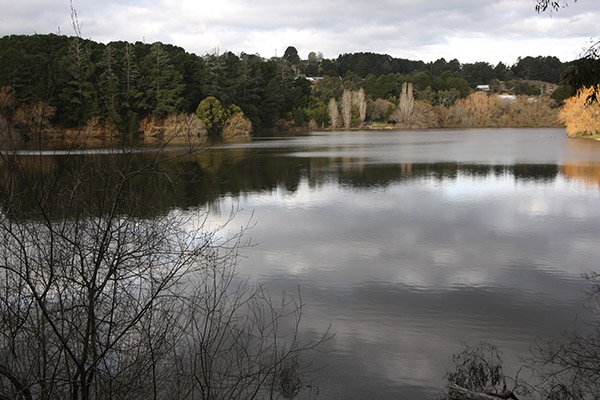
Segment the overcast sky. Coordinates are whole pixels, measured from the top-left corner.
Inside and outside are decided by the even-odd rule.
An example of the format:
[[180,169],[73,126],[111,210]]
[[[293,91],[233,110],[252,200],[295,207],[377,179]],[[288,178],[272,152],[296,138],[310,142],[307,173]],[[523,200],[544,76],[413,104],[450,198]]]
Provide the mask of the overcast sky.
[[[536,14],[534,10],[535,0],[307,0],[291,1],[269,0],[120,0],[74,0],[84,37],[101,42],[118,40],[173,43],[200,55],[214,50],[253,53],[266,57],[282,54],[288,45],[296,46],[302,59],[311,51],[322,52],[326,58],[335,58],[342,53],[369,51],[418,60],[430,61],[443,57],[448,60],[455,58],[462,62],[485,61],[495,64],[500,61],[512,65],[519,56],[555,55],[565,62],[577,58],[586,44],[597,34],[600,17],[600,0],[581,0],[558,13]],[[46,33],[72,34],[69,0],[0,0],[0,35]]]

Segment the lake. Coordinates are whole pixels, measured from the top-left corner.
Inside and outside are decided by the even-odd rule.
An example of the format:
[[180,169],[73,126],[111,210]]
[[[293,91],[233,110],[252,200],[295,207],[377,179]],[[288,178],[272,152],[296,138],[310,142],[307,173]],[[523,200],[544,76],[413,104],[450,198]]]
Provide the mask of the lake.
[[[563,129],[474,129],[378,132],[327,132],[295,137],[256,138],[250,143],[215,146],[168,164],[168,174],[153,174],[153,181],[133,181],[125,188],[151,207],[147,216],[206,210],[212,227],[233,217],[221,234],[226,237],[249,225],[244,237],[254,244],[240,249],[239,275],[264,284],[272,293],[301,291],[304,310],[301,333],[307,340],[315,337],[331,326],[335,336],[316,357],[315,382],[323,399],[436,399],[442,389],[445,373],[452,367],[452,356],[467,343],[492,342],[502,350],[507,372],[514,374],[537,340],[557,338],[583,315],[584,291],[590,284],[581,276],[588,271],[600,271],[600,142],[568,139]],[[85,170],[91,188],[105,172],[93,165],[137,166],[157,156],[154,152],[138,152],[125,159],[115,150],[71,152],[21,153],[20,166],[30,174],[34,188],[58,175],[69,186],[82,175],[68,173],[94,154],[101,158]],[[26,196],[12,210],[18,218],[37,218],[35,200]],[[18,192],[19,183],[0,170],[11,190]],[[71,212],[57,207],[59,216]]]
[[269,289],[294,291],[299,284],[306,307],[302,332],[310,338],[331,324],[336,336],[327,346],[328,352],[317,355],[318,364],[325,367],[316,374],[322,399],[435,399],[441,390],[444,374],[451,366],[452,354],[461,350],[464,343],[475,344],[484,339],[501,347],[508,372],[514,372],[536,340],[554,338],[572,326],[577,314],[582,312],[584,281],[581,274],[599,268],[600,205],[600,142],[567,139],[563,129],[476,129],[427,131],[319,133],[303,137],[257,139],[247,144],[223,146],[211,151],[211,167],[216,169],[201,196],[215,219],[226,219],[231,209],[238,209],[232,230],[251,220],[253,225],[247,234],[256,245],[242,250],[239,273],[264,283]]

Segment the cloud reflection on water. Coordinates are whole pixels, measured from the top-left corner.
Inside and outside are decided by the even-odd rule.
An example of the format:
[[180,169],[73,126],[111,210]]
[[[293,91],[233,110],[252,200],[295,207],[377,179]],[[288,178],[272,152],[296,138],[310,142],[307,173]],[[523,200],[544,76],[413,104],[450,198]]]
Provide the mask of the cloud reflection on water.
[[[434,398],[453,353],[460,349],[461,343],[489,340],[503,348],[509,365],[517,366],[537,337],[555,337],[572,324],[576,313],[582,313],[582,273],[596,267],[600,248],[594,244],[600,233],[599,189],[580,184],[574,171],[556,164],[400,164],[396,166],[379,163],[369,157],[359,158],[353,167],[352,159],[334,158],[301,178],[292,192],[281,187],[268,192],[249,193],[241,197],[223,196],[221,203],[225,209],[234,204],[254,212],[258,225],[250,232],[257,246],[243,251],[246,256],[239,272],[264,282],[270,287],[292,289],[300,284],[307,307],[305,325],[315,331],[332,323],[337,334],[332,344],[333,352],[319,356],[330,365],[320,376],[331,398],[362,398],[376,392],[379,398],[393,398],[410,393],[421,398]],[[559,145],[550,152],[557,157],[564,155]],[[534,161],[548,161],[541,155],[532,154]]]

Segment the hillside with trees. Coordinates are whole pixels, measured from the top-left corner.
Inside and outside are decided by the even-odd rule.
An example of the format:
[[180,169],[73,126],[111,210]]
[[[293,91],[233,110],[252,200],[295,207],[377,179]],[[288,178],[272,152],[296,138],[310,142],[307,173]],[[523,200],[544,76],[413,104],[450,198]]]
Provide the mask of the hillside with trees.
[[[49,134],[107,136],[114,140],[135,141],[141,136],[149,144],[174,137],[198,142],[249,137],[251,132],[258,134],[273,131],[390,126],[397,127],[526,126],[557,125],[553,100],[548,95],[552,92],[558,103],[574,93],[572,88],[559,86],[561,73],[572,65],[551,57],[523,57],[511,66],[500,63],[496,66],[483,62],[462,64],[457,60],[442,59],[427,63],[372,53],[343,54],[335,59],[327,59],[313,51],[303,60],[291,45],[282,57],[266,59],[252,54],[214,53],[198,56],[174,45],[119,42],[104,44],[80,38],[50,34],[29,36],[13,35],[0,38],[0,125],[18,132],[23,141],[31,140],[31,133],[41,128]],[[465,115],[479,109],[467,105],[475,102],[494,104],[493,117],[485,122],[471,122],[482,118]],[[490,95],[505,94],[516,97],[486,99],[473,95],[478,85],[485,85]],[[402,103],[403,87],[411,86],[409,110]],[[194,128],[181,138],[182,126]],[[207,98],[217,109],[207,110]],[[534,107],[533,114],[522,117]]]

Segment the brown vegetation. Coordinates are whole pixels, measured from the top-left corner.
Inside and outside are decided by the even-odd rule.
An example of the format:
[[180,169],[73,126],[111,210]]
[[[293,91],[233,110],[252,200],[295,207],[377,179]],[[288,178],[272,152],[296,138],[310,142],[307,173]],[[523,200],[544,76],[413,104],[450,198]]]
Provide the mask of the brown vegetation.
[[228,118],[224,125],[222,132],[222,137],[225,142],[240,141],[245,141],[250,140],[253,128],[252,126],[252,122],[245,116],[243,112],[236,112]]
[[35,103],[26,103],[17,108],[14,117],[14,122],[16,126],[20,127],[22,131],[28,135],[34,132],[47,132],[51,127],[50,121],[55,114],[56,110],[55,108],[43,102],[37,102]]
[[344,90],[340,103],[343,125],[345,129],[349,129],[351,126],[351,122],[352,100],[352,93],[348,90]]
[[[408,88],[400,100],[400,104],[388,119],[395,123],[395,127],[405,129],[448,128],[484,128],[507,127],[554,127],[559,126],[558,113],[553,100],[547,97],[535,97],[519,96],[515,98],[504,99],[500,96],[483,93],[474,93],[450,106],[433,106],[426,102],[419,100],[410,100]],[[384,103],[380,101],[378,108],[372,107],[380,113],[383,109]]]
[[600,89],[586,88],[581,90],[574,96],[566,100],[564,105],[560,113],[560,120],[565,123],[567,130],[567,134],[571,137],[581,136],[582,137],[600,135],[600,102],[591,102],[587,101],[594,93],[597,99],[600,94]]
[[404,82],[402,86],[402,91],[400,97],[398,108],[392,117],[394,121],[400,124],[403,124],[407,122],[413,114],[415,110],[413,90],[413,83],[409,82]]
[[149,145],[165,144],[178,145],[193,145],[206,143],[208,134],[203,122],[194,114],[175,114],[162,121],[151,118],[144,119],[140,124],[140,128],[142,133],[143,143]]
[[[335,130],[342,125],[344,129],[364,127],[365,121],[370,121],[369,128],[374,129],[390,128],[411,129],[448,128],[487,128],[510,127],[556,127],[561,126],[555,101],[547,96],[502,96],[479,92],[471,94],[465,98],[435,106],[424,100],[415,98],[414,85],[409,82],[404,82],[399,100],[392,98],[388,100],[381,99],[369,100],[368,107],[362,89],[355,91],[345,90],[338,102],[334,97],[330,99],[328,109],[330,128]],[[315,128],[315,123],[311,129]]]
[[554,106],[554,101],[547,97],[536,97],[518,96],[514,99],[507,99],[494,95],[490,96],[484,93],[474,93],[463,99],[457,101],[455,105],[448,108],[438,107],[437,111],[440,118],[439,125],[443,127],[460,127],[464,128],[477,127],[550,127],[559,126],[558,117],[558,111]]
[[561,167],[561,171],[565,177],[569,179],[573,179],[583,183],[584,185],[592,187],[600,187],[600,165],[593,163],[567,163]]
[[111,145],[118,144],[120,140],[120,136],[118,130],[115,125],[109,122],[102,121],[97,117],[92,117],[83,127],[61,130],[57,129],[53,129],[52,133],[48,139],[55,144],[60,142],[72,145],[87,147],[95,147],[103,145]]
[[401,99],[400,104],[401,104],[391,116],[390,119],[396,123],[396,127],[404,129],[420,129],[435,128],[439,127],[438,119],[439,119],[435,108],[428,103],[418,100],[409,102],[409,108],[403,108]]
[[[84,125],[72,127],[61,127],[55,125],[56,108],[44,102],[20,103],[16,101],[15,90],[9,86],[2,86],[0,90],[0,132],[4,140],[2,145],[13,147],[29,146],[42,143],[47,147],[86,147],[115,146],[136,143],[153,146],[161,145],[196,145],[208,143],[209,138],[207,124],[198,114],[173,113],[160,118],[148,116],[138,123],[134,118],[128,121],[120,121],[116,118],[106,119],[96,115],[89,118]],[[229,109],[219,108],[219,115],[223,120],[214,133],[213,139],[228,141],[248,140],[252,136],[253,127],[251,122],[237,106],[232,105]]]
[[337,103],[335,99],[331,98],[329,101],[328,106],[328,113],[330,121],[330,124],[332,129],[336,129],[339,125],[339,112]]
[[[0,87],[0,131],[6,140],[10,135],[10,144],[14,145],[23,141],[31,140],[35,136],[39,137],[48,134],[52,127],[50,120],[54,117],[57,109],[44,102],[24,103],[18,104],[16,101],[15,92],[13,88],[9,86]],[[19,130],[20,135],[13,135],[9,133]]]
[[365,93],[363,88],[360,88],[358,91],[352,92],[352,103],[356,106],[357,110],[357,117],[359,121],[360,127],[362,127],[366,119],[367,108],[367,104],[365,98]]

